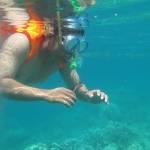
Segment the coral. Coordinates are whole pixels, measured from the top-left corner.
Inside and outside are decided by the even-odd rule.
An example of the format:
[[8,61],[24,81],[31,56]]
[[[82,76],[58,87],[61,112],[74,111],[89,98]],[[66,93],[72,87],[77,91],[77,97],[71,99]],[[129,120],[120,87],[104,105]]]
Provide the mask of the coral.
[[79,137],[73,138],[75,139],[69,139],[55,143],[50,143],[44,144],[40,143],[35,145],[30,146],[23,150],[121,150],[141,150],[145,149],[145,145],[141,142],[139,137],[137,133],[132,130],[126,125],[122,123],[114,122],[110,121],[106,127],[102,129],[98,128],[93,130],[87,131],[87,133]]
[[36,143],[38,144],[34,144],[30,146],[25,148],[24,150],[48,150],[48,148],[46,144],[40,143]]
[[110,122],[101,132],[102,141],[104,142],[104,145],[109,145],[109,143],[115,143],[118,147],[118,148],[122,149],[126,149],[128,146],[129,145],[133,142],[138,138],[138,135],[131,130],[127,125],[120,123],[114,122]]
[[105,149],[103,148],[108,147],[109,149],[111,143],[115,145],[117,145],[115,149],[119,148],[120,149],[125,149],[136,140],[137,140],[138,136],[138,135],[131,130],[127,125],[121,123],[113,122],[111,121],[106,127],[102,129],[98,129],[92,130],[88,133],[87,134],[84,139],[84,143],[87,143],[92,146],[94,150],[101,149]]

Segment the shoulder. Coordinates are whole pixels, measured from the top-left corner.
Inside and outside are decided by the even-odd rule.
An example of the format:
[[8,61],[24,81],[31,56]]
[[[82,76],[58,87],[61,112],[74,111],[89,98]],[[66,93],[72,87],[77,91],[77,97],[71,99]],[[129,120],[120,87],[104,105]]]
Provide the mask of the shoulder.
[[11,69],[15,67],[17,69],[25,60],[27,56],[30,45],[30,43],[27,37],[23,34],[19,33],[14,33],[16,34],[13,34],[6,39],[2,46],[0,50],[0,69],[3,65],[3,68],[8,68],[8,70],[13,70]]
[[27,37],[23,34],[19,33],[15,33],[7,38],[5,42],[3,44],[2,48],[0,50],[0,66],[1,70],[0,74],[0,78],[6,76],[12,77],[15,76],[16,73],[19,68],[24,61],[26,57],[29,47],[29,41]]
[[30,46],[30,42],[28,38],[25,34],[19,33],[15,33],[11,35],[4,41],[4,42],[2,47],[0,53],[4,53],[11,54],[18,56],[20,54],[24,54],[22,53],[26,54],[28,51]]

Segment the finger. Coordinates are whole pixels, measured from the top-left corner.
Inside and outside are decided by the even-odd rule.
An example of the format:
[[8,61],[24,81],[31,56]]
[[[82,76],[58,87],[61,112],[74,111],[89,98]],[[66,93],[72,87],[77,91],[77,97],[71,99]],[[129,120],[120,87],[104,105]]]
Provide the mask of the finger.
[[75,101],[76,101],[76,95],[75,94],[73,95],[69,93],[64,93],[66,97],[67,97]]
[[97,93],[98,90],[94,89],[96,90],[90,90],[89,92],[93,93],[93,94]]
[[99,90],[95,90],[94,93],[94,95],[99,96],[101,95],[101,91]]
[[65,101],[61,101],[65,106],[70,107],[71,107],[71,104],[68,102],[64,100]]
[[89,91],[94,95],[92,96],[100,96],[101,95],[101,91],[98,89],[94,90]]
[[104,99],[105,103],[109,104],[108,97],[105,93],[105,101]]
[[102,91],[100,96],[101,100],[104,100],[104,93]]
[[73,99],[76,99],[76,96],[74,92],[68,89],[66,89],[62,91],[62,93],[69,97]]
[[87,92],[86,95],[90,98],[94,97],[93,92],[91,91]]
[[105,93],[103,92],[101,92],[100,95],[101,100],[105,101]]
[[88,92],[88,96],[91,98],[95,97],[97,100],[100,98],[101,94],[100,90],[92,90]]
[[101,97],[100,95],[101,100],[102,100],[106,103],[108,103],[108,97],[105,93],[101,92]]
[[74,100],[68,97],[67,96],[65,100],[70,104],[73,105],[75,104]]

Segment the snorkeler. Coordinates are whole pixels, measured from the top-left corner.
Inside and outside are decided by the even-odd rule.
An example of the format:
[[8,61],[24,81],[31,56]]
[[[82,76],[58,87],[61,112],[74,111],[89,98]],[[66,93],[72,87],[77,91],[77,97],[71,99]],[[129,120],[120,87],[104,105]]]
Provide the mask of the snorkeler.
[[[28,8],[28,12],[30,17],[25,27],[15,28],[11,29],[12,34],[6,39],[0,51],[0,89],[1,95],[8,97],[11,99],[22,101],[37,101],[41,100],[46,101],[52,103],[61,103],[65,105],[70,106],[76,102],[74,101],[78,98],[85,101],[93,103],[108,102],[108,97],[105,93],[98,90],[88,90],[85,84],[81,82],[78,74],[76,70],[77,65],[76,61],[76,57],[86,48],[87,44],[83,39],[84,31],[83,24],[82,26],[83,19],[82,17],[76,16],[74,12],[80,11],[90,5],[95,4],[95,0],[67,0],[69,1],[52,0],[51,8],[56,8],[56,13],[48,18],[46,14],[41,14],[37,11],[35,15],[35,10]],[[32,87],[34,82],[35,83],[42,81],[48,78],[52,73],[57,72],[55,71],[59,71],[68,88],[60,87],[52,89],[43,89]],[[69,10],[62,10],[64,2],[68,9]],[[45,1],[39,1],[42,3]],[[68,15],[66,15],[68,11]]]

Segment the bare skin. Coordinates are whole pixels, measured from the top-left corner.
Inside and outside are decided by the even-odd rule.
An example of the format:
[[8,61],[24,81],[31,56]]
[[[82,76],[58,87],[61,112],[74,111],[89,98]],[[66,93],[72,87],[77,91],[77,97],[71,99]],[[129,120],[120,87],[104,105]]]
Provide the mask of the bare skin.
[[[85,101],[91,102],[93,103],[108,102],[108,97],[105,93],[98,90],[88,90],[86,86],[81,83],[79,76],[76,70],[70,68],[67,63],[63,69],[59,68],[60,60],[62,63],[65,59],[69,59],[67,54],[65,54],[63,50],[57,43],[57,38],[55,39],[55,43],[53,48],[48,48],[48,42],[43,43],[43,48],[39,49],[39,54],[35,56],[30,60],[26,63],[25,61],[27,57],[28,51],[30,48],[30,42],[26,35],[20,33],[16,33],[7,38],[0,51],[0,66],[1,70],[0,75],[0,88],[2,96],[11,97],[9,98],[21,101],[46,101],[50,103],[60,103],[65,105],[70,106],[74,104],[77,97]],[[64,80],[68,88],[60,87],[52,89],[43,89],[32,87],[32,84],[46,80],[48,77],[56,71],[59,71],[63,80]],[[88,1],[87,5],[89,5],[89,0]]]

